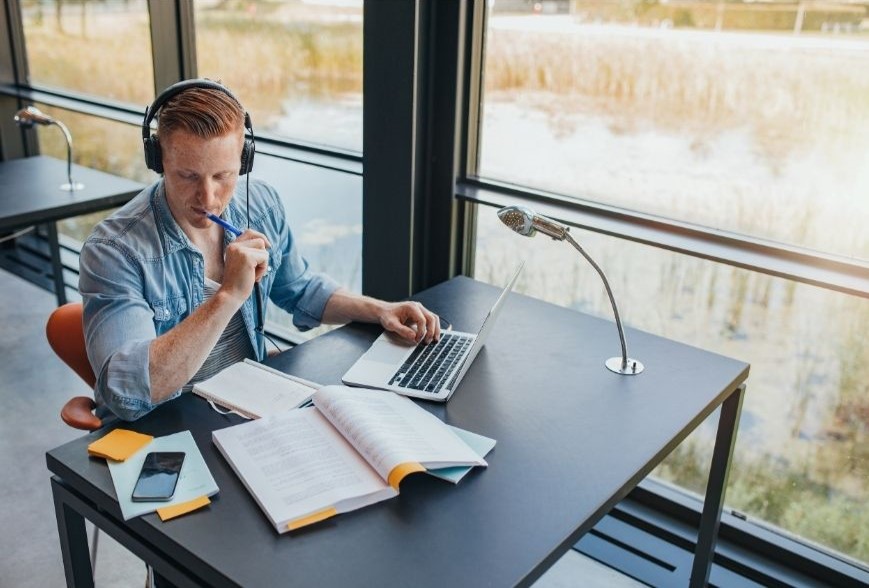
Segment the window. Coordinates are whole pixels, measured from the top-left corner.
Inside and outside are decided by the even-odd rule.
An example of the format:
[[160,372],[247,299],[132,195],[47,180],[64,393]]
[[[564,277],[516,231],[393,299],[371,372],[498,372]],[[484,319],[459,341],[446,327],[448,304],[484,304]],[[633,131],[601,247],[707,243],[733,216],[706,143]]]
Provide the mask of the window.
[[150,103],[154,96],[154,80],[147,0],[87,2],[64,2],[60,0],[22,0],[22,7],[24,31],[31,84],[59,88],[142,105]]
[[[276,0],[269,2],[239,2],[197,1],[194,6],[198,76],[222,81],[238,96],[250,114],[256,135],[359,152],[362,148],[362,0],[331,0],[309,1]],[[270,181],[282,196],[291,228],[301,251],[316,272],[326,273],[344,287],[358,292],[361,288],[361,178],[357,175],[293,163],[261,155],[256,160],[253,175]],[[291,317],[270,306],[269,327],[296,341],[328,331],[326,326],[301,334],[291,325]]]
[[[655,1],[607,2],[580,0],[572,2],[495,2],[486,33],[485,89],[479,174],[581,198],[852,257],[869,259],[869,236],[862,227],[869,214],[869,40],[869,2],[659,2]],[[544,12],[563,7],[569,14],[535,14],[534,6]]]
[[[869,239],[861,226],[869,214],[869,35],[869,3],[627,2],[505,2],[495,2],[487,23],[478,175],[586,200],[861,259],[869,259]],[[734,509],[861,560],[869,561],[866,542],[869,408],[869,336],[869,300],[578,230],[573,234],[606,271],[626,324],[750,362],[751,369],[727,500]],[[611,319],[612,311],[599,277],[569,245],[514,235],[499,223],[492,208],[481,207],[477,220],[475,275],[481,279],[502,284],[516,257],[528,258],[520,292]],[[715,431],[701,427],[655,473],[692,491],[702,492]],[[613,326],[613,355],[619,342]]]
[[[256,159],[252,175],[270,182],[281,196],[295,243],[314,271],[326,274],[343,287],[356,292],[361,291],[362,249],[362,178],[358,175],[290,161],[259,153]],[[304,340],[335,328],[327,325],[301,333],[293,327],[290,315],[269,304],[269,329],[295,341]]]
[[362,0],[342,0],[303,2],[284,0],[269,2],[223,2],[202,0],[194,3],[199,76],[220,80],[236,93],[251,115],[256,133],[264,132],[295,140],[358,151],[362,148]]

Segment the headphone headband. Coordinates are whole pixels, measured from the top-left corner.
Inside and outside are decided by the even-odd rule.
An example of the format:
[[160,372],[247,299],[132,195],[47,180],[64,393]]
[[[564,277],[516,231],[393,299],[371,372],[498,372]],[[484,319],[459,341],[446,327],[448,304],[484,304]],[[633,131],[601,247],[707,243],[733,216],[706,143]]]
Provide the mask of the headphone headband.
[[255,149],[254,144],[254,135],[250,117],[238,98],[226,87],[219,83],[203,78],[180,81],[168,87],[156,97],[153,103],[146,108],[142,128],[142,136],[147,167],[159,173],[163,173],[162,162],[162,156],[157,136],[151,134],[150,127],[151,123],[156,117],[159,110],[173,97],[191,88],[213,89],[222,92],[234,100],[244,112],[244,127],[250,134],[251,139],[245,139],[241,161],[240,175],[244,175],[251,171]]

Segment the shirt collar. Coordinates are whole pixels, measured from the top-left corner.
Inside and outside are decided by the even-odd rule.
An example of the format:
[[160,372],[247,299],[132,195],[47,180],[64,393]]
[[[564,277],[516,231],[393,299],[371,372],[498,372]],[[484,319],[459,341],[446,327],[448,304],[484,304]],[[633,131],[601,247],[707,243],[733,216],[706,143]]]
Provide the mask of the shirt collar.
[[184,248],[193,248],[192,244],[187,237],[174,218],[169,207],[165,191],[165,182],[161,179],[157,186],[152,199],[158,231],[164,242],[164,247],[168,254]]
[[[185,248],[196,249],[174,218],[169,207],[165,191],[165,181],[161,179],[158,184],[152,199],[159,232],[163,236],[165,249],[169,253]],[[223,214],[225,220],[242,230],[247,228],[247,215],[244,200],[244,195],[240,193],[240,183],[239,181],[232,199]],[[229,242],[236,237],[227,231],[224,242]]]

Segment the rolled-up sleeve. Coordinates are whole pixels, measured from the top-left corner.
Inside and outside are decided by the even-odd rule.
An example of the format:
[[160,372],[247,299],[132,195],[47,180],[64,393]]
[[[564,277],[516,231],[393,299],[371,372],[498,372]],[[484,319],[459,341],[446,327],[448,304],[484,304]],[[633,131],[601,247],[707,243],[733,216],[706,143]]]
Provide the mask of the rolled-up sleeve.
[[293,315],[293,324],[302,331],[308,330],[321,324],[325,307],[329,299],[338,287],[337,283],[329,277],[322,274],[313,274],[296,305]]

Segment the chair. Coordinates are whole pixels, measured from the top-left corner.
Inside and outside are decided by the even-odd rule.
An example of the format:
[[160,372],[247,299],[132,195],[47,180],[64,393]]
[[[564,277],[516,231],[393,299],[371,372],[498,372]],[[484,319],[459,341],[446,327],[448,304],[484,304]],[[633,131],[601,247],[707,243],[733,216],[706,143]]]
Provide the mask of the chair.
[[[83,306],[78,302],[71,302],[56,308],[51,314],[46,325],[46,335],[49,343],[54,352],[93,389],[97,382],[86,353],[82,319]],[[84,396],[76,396],[67,401],[61,411],[61,418],[68,425],[77,429],[92,431],[100,428],[103,424],[101,419],[94,414],[96,403],[92,397]]]

